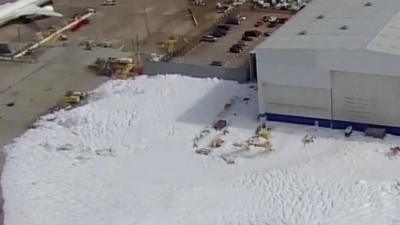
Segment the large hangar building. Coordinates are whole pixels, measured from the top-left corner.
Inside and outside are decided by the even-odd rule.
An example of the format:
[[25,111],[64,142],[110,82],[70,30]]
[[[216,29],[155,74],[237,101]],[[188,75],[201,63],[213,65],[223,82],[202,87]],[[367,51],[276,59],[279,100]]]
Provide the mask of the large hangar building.
[[368,127],[379,126],[386,127],[387,132],[400,135],[400,0],[314,0],[255,49],[258,85],[259,105],[260,114],[265,115],[268,120],[290,122],[336,128],[340,129],[350,125],[359,130],[364,130]]

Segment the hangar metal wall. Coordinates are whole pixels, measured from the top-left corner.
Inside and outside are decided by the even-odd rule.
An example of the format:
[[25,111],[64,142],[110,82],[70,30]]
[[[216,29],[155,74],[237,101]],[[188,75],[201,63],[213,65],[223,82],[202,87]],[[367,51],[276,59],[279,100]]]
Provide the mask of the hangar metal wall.
[[287,115],[318,118],[325,119],[331,119],[331,90],[329,89],[291,86],[267,83],[263,83],[262,86],[263,98],[265,102],[265,112]]
[[317,88],[331,88],[329,69],[322,67],[324,59],[325,52],[321,52],[314,50],[292,49],[261,49],[256,50],[257,70],[257,79],[258,81],[276,84],[304,87]]
[[340,129],[350,125],[355,129],[362,131],[371,126],[386,127],[388,133],[400,135],[400,56],[386,54],[365,50],[317,50],[295,49],[259,49],[255,50],[257,62],[259,109],[260,116],[265,115],[268,120],[314,125],[316,120],[322,126]]
[[396,77],[368,74],[334,71],[331,73],[332,85],[332,92],[333,120],[348,121],[371,124],[375,124],[391,126],[400,126],[400,77]]

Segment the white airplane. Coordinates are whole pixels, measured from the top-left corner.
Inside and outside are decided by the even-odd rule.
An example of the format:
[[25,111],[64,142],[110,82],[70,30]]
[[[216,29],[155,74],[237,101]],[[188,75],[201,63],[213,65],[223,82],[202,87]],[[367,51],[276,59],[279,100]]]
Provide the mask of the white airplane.
[[63,15],[57,12],[55,12],[53,6],[51,5],[52,1],[50,0],[18,0],[16,1],[7,3],[0,5],[0,26],[4,25],[10,21],[23,17],[32,16],[44,16],[63,17]]

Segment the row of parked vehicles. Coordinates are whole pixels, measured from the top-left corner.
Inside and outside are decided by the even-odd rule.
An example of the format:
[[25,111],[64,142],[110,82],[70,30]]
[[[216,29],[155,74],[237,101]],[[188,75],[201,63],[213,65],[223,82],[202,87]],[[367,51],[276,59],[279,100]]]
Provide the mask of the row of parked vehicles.
[[[220,24],[216,26],[212,33],[205,35],[201,38],[201,41],[208,42],[215,42],[221,37],[225,36],[229,32],[233,25],[240,25],[242,21],[246,19],[245,17],[235,16],[237,17],[232,17],[227,19],[224,24]],[[228,52],[233,53],[240,53],[245,50],[248,45],[247,42],[250,42],[262,35],[267,36],[271,35],[271,31],[262,32],[256,29],[248,30],[244,32],[240,40],[238,41],[230,47]],[[286,22],[288,20],[285,18],[281,18],[274,16],[264,16],[258,21],[257,21],[254,27],[259,27],[266,24],[268,28],[273,28],[278,26]],[[214,61],[209,64],[215,66],[222,66],[222,62],[218,61]]]
[[255,24],[254,27],[259,27],[265,24],[267,24],[267,27],[270,28],[274,28],[280,25],[285,23],[288,19],[286,18],[281,18],[274,16],[263,16],[262,19],[258,20]]
[[223,25],[219,25],[215,28],[213,32],[207,35],[204,35],[201,39],[201,41],[206,42],[216,42],[218,38],[220,38],[226,35],[229,30],[230,30],[230,26],[225,24],[221,24]]
[[213,32],[207,35],[202,36],[201,41],[206,42],[215,42],[220,38],[226,35],[231,28],[231,25],[240,25],[242,21],[246,19],[246,17],[236,16],[238,17],[232,17],[227,19],[224,24],[221,24],[217,25]]
[[254,41],[253,40],[253,39],[258,37],[263,33],[257,30],[249,30],[244,32],[242,38],[235,44],[230,47],[229,52],[234,53],[238,53],[242,52],[247,45],[246,42]]
[[[226,20],[224,24],[220,24],[216,26],[212,33],[202,36],[201,41],[206,42],[215,42],[220,38],[226,35],[231,30],[232,26],[236,25],[240,25],[242,21],[246,20],[246,17],[237,16],[235,17],[231,17]],[[223,63],[220,61],[213,61],[209,64],[212,66],[223,66]]]
[[[234,53],[239,53],[244,50],[245,45],[246,46],[245,42],[249,42],[254,40],[253,39],[258,37],[263,33],[258,30],[249,30],[244,32],[242,38],[235,44],[230,47],[229,52]],[[267,23],[267,27],[270,28],[274,28],[286,22],[288,18],[279,18],[275,16],[263,16],[261,20],[257,21],[254,26],[255,27],[259,27],[264,24]],[[267,31],[265,33],[264,31],[264,36],[270,36],[271,32]]]

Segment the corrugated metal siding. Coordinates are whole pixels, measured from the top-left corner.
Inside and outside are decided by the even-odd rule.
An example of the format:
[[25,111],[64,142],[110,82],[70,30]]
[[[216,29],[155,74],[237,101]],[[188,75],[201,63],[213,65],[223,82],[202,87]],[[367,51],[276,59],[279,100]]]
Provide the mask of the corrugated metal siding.
[[332,81],[333,119],[343,121],[352,121],[361,123],[387,125],[390,126],[400,126],[400,78],[395,77],[345,72],[332,72]]
[[314,117],[329,119],[331,119],[331,103],[330,105],[331,94],[329,89],[313,88],[307,88],[274,84],[267,83],[263,83],[262,88],[264,96],[265,102],[266,112],[299,116]]

